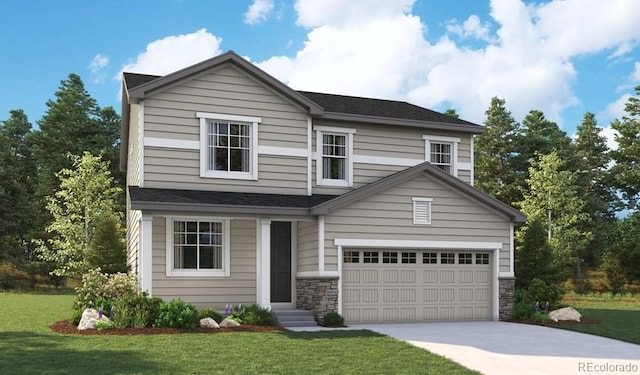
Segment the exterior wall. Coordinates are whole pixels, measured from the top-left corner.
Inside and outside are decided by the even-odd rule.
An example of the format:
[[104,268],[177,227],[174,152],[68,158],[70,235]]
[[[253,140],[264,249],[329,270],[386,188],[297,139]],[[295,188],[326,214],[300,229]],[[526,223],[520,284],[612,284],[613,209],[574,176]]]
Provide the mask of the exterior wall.
[[318,270],[318,225],[317,221],[300,221],[298,224],[298,259],[297,272],[309,272]]
[[[356,133],[353,137],[354,171],[354,181],[353,188],[361,187],[394,173],[425,161],[425,144],[424,135],[453,137],[459,138],[457,163],[471,163],[471,137],[465,133],[439,131],[396,126],[388,126],[315,120],[313,126],[339,127],[355,129]],[[340,194],[353,190],[349,188],[318,186],[315,181],[317,161],[312,162],[313,174],[313,192],[317,194]],[[379,164],[380,158],[395,159],[405,159],[408,163],[400,165]],[[457,177],[470,184],[470,170],[460,169]],[[315,130],[312,135],[312,150],[317,154]]]
[[513,316],[513,311],[515,303],[515,278],[499,278],[499,320],[511,320]]
[[127,195],[127,208],[126,223],[127,229],[126,233],[127,249],[127,264],[129,268],[129,273],[139,277],[140,251],[140,229],[141,211],[137,210],[131,210],[129,198]]
[[128,186],[140,186],[140,136],[139,115],[140,105],[136,104],[130,104],[129,138],[127,168],[127,174],[126,178]]
[[168,300],[178,298],[197,305],[223,309],[226,304],[249,304],[256,303],[256,221],[249,219],[232,219],[230,231],[231,254],[230,263],[230,277],[166,277],[166,218],[161,216],[155,216],[153,219],[152,234],[152,244],[153,250],[152,265],[153,277],[152,281],[153,295]]
[[[268,192],[287,194],[307,194],[307,165],[305,157],[293,157],[263,152],[258,155],[258,181],[244,180],[201,178],[199,159],[200,122],[195,112],[202,112],[259,117],[263,120],[258,126],[258,147],[275,147],[293,149],[304,154],[307,147],[307,115],[303,110],[230,65],[223,66],[196,77],[191,77],[170,87],[161,89],[144,101],[145,140],[162,140],[163,146],[144,145],[144,175],[145,187],[172,188],[225,191]],[[176,146],[172,147],[172,140]]]
[[301,278],[296,280],[297,299],[295,308],[313,311],[318,322],[322,323],[327,312],[338,312],[338,278]]
[[[503,243],[500,253],[499,266],[500,272],[510,272],[509,220],[493,211],[437,182],[425,174],[416,177],[399,185],[336,210],[326,216],[325,229],[325,269],[329,271],[337,271],[337,251],[333,240],[338,238],[360,239],[454,241]],[[432,198],[431,225],[413,225],[413,197]]]

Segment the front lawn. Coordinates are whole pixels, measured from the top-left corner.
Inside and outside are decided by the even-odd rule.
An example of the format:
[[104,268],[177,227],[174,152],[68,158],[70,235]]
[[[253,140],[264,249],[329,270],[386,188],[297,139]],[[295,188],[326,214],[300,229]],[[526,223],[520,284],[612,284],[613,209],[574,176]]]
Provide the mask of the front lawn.
[[558,325],[555,327],[612,338],[633,343],[640,344],[640,330],[636,329],[640,326],[640,295],[613,295],[610,293],[592,293],[584,295],[574,294],[569,294],[563,299],[563,303],[575,307],[586,319],[597,321],[597,324],[578,324]]
[[361,373],[366,374],[392,373],[397,374],[472,374],[476,373],[446,359],[410,345],[366,330],[350,331],[345,330],[299,333],[289,331],[263,333],[239,332],[203,334],[146,335],[130,336],[80,336],[55,334],[48,328],[53,322],[69,318],[74,296],[39,295],[0,293],[0,365],[3,374],[25,374],[29,373],[48,374],[140,374],[144,373],[219,374],[277,373],[296,374],[318,373],[347,374]]

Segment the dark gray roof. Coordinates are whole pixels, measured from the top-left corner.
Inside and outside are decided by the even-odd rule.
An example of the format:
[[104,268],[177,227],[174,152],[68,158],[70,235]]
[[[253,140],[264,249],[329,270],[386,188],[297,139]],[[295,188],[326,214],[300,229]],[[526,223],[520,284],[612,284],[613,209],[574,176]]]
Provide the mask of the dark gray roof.
[[307,215],[311,207],[335,198],[337,195],[295,195],[229,192],[171,189],[145,188],[133,186],[128,186],[132,209],[179,211],[184,210],[202,212],[220,212],[254,214],[292,214]]
[[124,81],[128,90],[130,90],[136,87],[161,77],[162,76],[144,74],[134,73],[129,73],[125,72],[123,75]]
[[459,119],[402,101],[387,100],[341,95],[301,91],[297,91],[319,105],[327,112],[350,114],[358,115],[411,120],[443,123],[459,125],[463,125],[480,126],[470,122]]

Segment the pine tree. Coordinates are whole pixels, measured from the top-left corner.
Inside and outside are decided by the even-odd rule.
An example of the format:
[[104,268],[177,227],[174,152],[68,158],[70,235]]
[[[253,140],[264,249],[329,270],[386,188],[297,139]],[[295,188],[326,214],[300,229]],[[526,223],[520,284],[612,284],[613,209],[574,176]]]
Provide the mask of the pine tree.
[[518,165],[519,152],[517,148],[519,135],[519,126],[505,106],[505,100],[493,97],[490,106],[486,112],[487,118],[485,122],[486,130],[483,134],[476,136],[474,143],[475,153],[474,157],[475,161],[475,187],[510,205],[522,201],[522,195],[520,186],[524,184]]
[[[615,137],[618,144],[617,150],[612,150],[611,155],[616,163],[611,169],[611,173],[615,178],[615,184],[621,193],[627,208],[632,209],[637,209],[640,198],[640,163],[638,163],[638,155],[640,155],[640,100],[636,97],[630,97],[625,106],[625,111],[627,115],[623,116],[622,120],[615,119],[610,126],[619,133]],[[640,85],[636,89],[636,96],[640,96]]]

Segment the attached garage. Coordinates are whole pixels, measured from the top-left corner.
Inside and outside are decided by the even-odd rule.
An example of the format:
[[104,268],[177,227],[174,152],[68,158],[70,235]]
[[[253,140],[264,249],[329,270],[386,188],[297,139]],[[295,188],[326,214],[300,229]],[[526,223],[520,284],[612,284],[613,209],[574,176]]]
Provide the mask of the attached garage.
[[440,321],[457,321],[492,320],[493,272],[493,252],[477,250],[381,249],[366,249],[346,248],[343,252],[342,310],[345,320],[349,323]]

